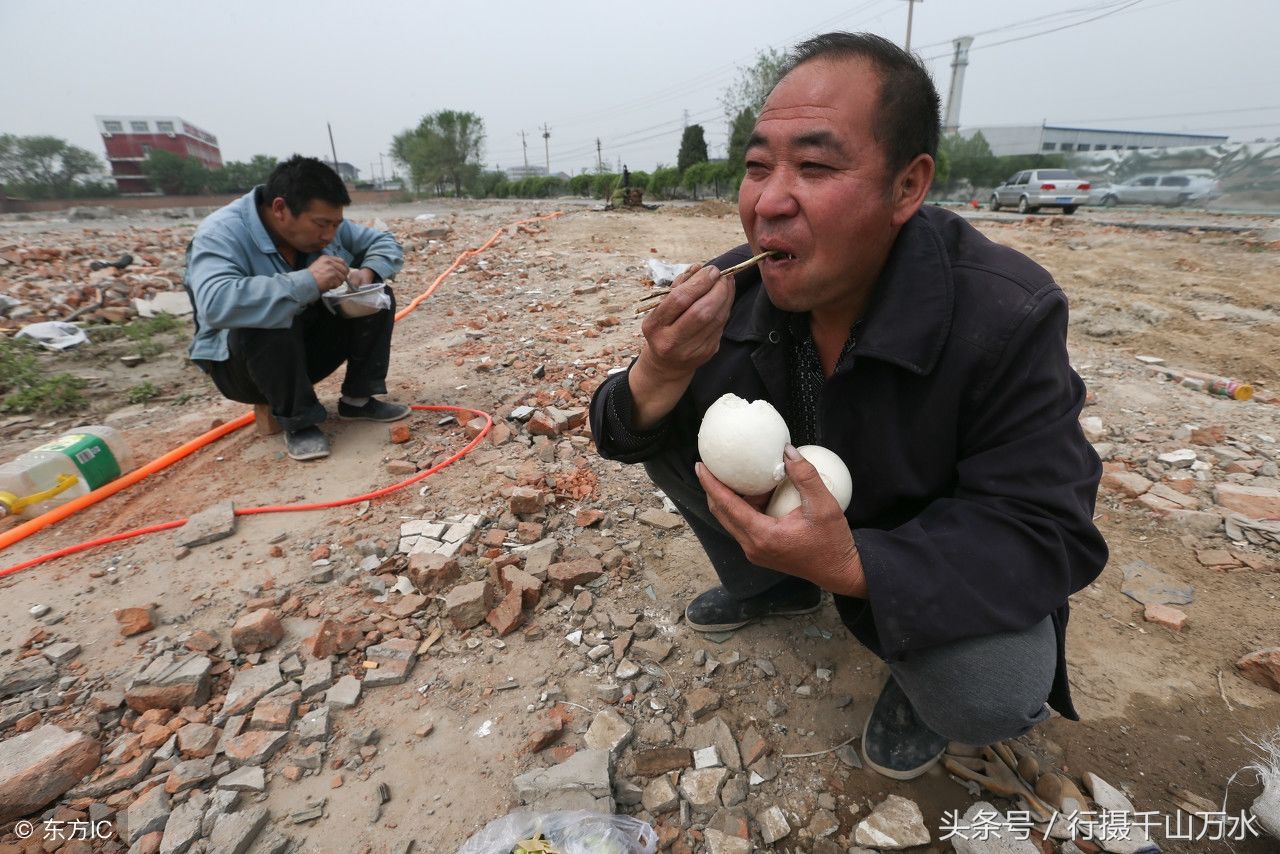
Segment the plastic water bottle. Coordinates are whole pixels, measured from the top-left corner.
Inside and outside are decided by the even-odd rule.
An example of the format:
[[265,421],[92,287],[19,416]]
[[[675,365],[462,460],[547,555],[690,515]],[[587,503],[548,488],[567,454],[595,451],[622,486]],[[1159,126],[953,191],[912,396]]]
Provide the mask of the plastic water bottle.
[[11,516],[30,518],[100,487],[132,469],[134,461],[131,450],[118,430],[101,424],[83,427],[25,453],[9,463],[0,466],[0,519]]

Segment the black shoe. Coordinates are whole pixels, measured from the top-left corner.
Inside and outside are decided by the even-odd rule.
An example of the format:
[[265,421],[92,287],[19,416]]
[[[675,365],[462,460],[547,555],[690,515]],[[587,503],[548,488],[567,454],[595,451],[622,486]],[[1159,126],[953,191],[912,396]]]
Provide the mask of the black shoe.
[[717,586],[699,595],[686,607],[685,618],[690,628],[702,632],[716,632],[736,629],[756,619],[771,616],[794,616],[812,613],[818,610],[821,604],[821,590],[809,582],[785,582],[767,592],[745,599],[737,599],[730,595],[723,586]]
[[294,431],[285,431],[285,441],[288,456],[293,459],[302,461],[323,458],[329,456],[330,448],[328,438],[317,426],[311,426]]
[[862,754],[866,764],[880,774],[893,779],[906,781],[916,779],[938,762],[948,744],[948,740],[929,729],[917,716],[908,699],[891,675],[884,687],[866,724],[862,736]]
[[403,419],[410,414],[410,407],[406,404],[386,402],[370,397],[363,406],[355,406],[339,399],[338,414],[340,418],[350,420],[366,420],[380,422],[391,422]]

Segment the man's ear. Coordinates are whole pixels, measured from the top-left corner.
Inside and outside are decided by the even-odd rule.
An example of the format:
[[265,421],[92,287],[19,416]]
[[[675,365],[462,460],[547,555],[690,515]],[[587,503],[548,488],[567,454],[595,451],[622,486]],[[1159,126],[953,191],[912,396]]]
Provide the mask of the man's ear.
[[923,203],[933,180],[935,165],[933,158],[926,154],[920,154],[901,170],[895,180],[893,194],[894,207],[892,222],[895,227],[899,227],[906,223],[918,210]]
[[282,197],[277,197],[272,200],[271,207],[272,214],[278,221],[283,222],[290,212],[286,202]]

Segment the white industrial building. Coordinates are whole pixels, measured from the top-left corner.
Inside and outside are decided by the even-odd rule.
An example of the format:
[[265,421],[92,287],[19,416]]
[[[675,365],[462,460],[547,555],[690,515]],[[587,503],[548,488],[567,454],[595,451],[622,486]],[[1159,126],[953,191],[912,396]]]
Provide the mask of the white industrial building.
[[1011,126],[965,127],[960,130],[962,137],[969,138],[978,132],[982,133],[995,156],[1068,153],[1116,150],[1160,149],[1193,146],[1213,146],[1227,142],[1229,136],[1217,135],[1097,129],[1057,126],[1043,124],[1038,126]]

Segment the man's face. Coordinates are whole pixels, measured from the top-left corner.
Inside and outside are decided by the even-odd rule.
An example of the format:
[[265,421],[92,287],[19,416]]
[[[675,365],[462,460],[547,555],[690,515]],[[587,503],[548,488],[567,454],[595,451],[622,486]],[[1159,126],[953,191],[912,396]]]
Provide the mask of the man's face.
[[802,64],[780,82],[764,104],[745,154],[747,170],[738,195],[741,221],[754,253],[777,249],[789,254],[785,259],[768,259],[761,264],[763,281],[772,302],[783,310],[800,312],[839,307],[875,280],[896,234],[895,214],[884,152],[872,133],[880,82],[870,63],[860,59],[817,60]]
[[282,198],[277,197],[272,203],[272,216],[275,229],[288,244],[301,253],[318,253],[333,240],[337,230],[343,219],[343,208],[318,200],[312,200],[299,214],[294,215]]

